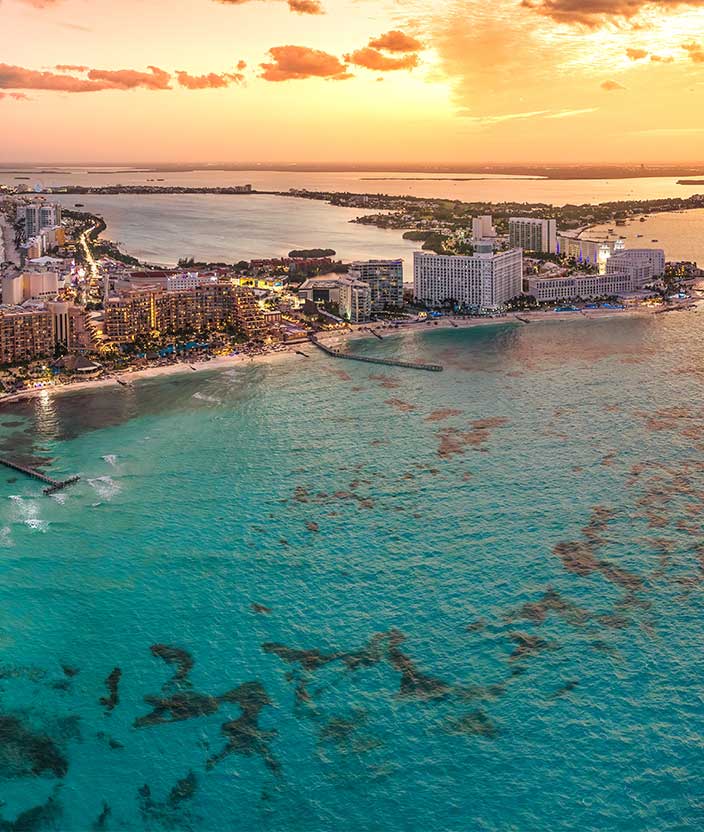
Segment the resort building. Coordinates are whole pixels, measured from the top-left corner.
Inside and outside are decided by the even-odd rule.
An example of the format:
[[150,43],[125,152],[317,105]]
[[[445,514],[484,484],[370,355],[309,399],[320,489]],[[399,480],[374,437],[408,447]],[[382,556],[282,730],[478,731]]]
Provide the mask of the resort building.
[[605,275],[575,275],[555,277],[540,277],[528,278],[526,282],[526,294],[533,297],[539,302],[549,302],[574,300],[579,298],[586,299],[600,297],[608,297],[624,295],[632,292],[634,288],[631,277],[627,274],[616,273]]
[[557,242],[557,253],[567,258],[574,258],[577,262],[597,267],[600,274],[606,274],[606,262],[615,254],[625,250],[625,242],[621,239],[610,241],[601,241],[585,239],[563,235],[558,235]]
[[371,260],[363,262],[352,262],[348,273],[350,278],[368,284],[371,292],[372,311],[382,311],[388,307],[399,308],[403,306],[403,260]]
[[349,322],[358,323],[369,321],[372,310],[372,295],[370,286],[366,283],[350,278],[341,278],[339,288],[339,307],[341,317]]
[[475,254],[471,256],[440,255],[418,251],[414,255],[414,296],[418,302],[429,306],[454,305],[490,310],[497,309],[522,293],[523,254],[521,249],[514,249],[504,252],[494,253],[492,243],[485,242],[477,244]]
[[62,346],[70,352],[86,352],[96,350],[99,345],[95,330],[90,324],[88,315],[84,307],[67,302],[50,302],[45,305],[51,316],[53,337],[55,346]]
[[203,276],[196,272],[183,273],[173,275],[166,277],[166,288],[168,292],[190,290],[195,289],[204,283],[213,282],[217,282],[217,278],[213,276]]
[[31,310],[3,304],[0,308],[0,365],[14,365],[40,358],[51,357],[54,353],[54,339],[51,315],[48,310]]
[[43,200],[38,200],[32,202],[19,205],[17,211],[17,220],[24,221],[26,237],[29,238],[39,234],[44,228],[53,228],[61,225],[62,219],[62,209],[60,204],[56,203],[48,203]]
[[492,216],[486,215],[485,216],[477,217],[472,220],[472,239],[477,242],[488,239],[492,240],[496,238],[497,234],[493,224],[493,220]]
[[303,301],[307,300],[316,303],[326,303],[339,304],[340,296],[340,289],[341,277],[327,278],[312,278],[305,281],[298,289],[298,297]]
[[511,248],[521,248],[527,251],[553,254],[557,252],[557,224],[555,219],[523,218],[510,218],[509,223],[509,244]]
[[639,288],[663,275],[665,271],[665,252],[661,249],[627,249],[612,256],[606,264],[606,274],[622,273],[629,274],[632,279],[634,288]]
[[250,339],[263,338],[266,333],[264,318],[253,294],[247,290],[227,282],[208,282],[189,290],[171,292],[157,291],[135,292],[108,300],[105,306],[104,333],[109,341],[117,343],[129,343],[140,337],[155,334],[167,335],[210,334],[218,332],[238,332]]
[[60,289],[58,273],[53,271],[42,271],[38,272],[26,271],[15,276],[5,275],[2,280],[2,303],[10,305],[19,305],[29,300],[51,300],[55,299]]

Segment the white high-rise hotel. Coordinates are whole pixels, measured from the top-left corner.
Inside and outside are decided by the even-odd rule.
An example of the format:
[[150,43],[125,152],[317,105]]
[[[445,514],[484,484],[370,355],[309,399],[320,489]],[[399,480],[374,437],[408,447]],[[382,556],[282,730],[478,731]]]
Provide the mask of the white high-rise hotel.
[[414,255],[414,295],[417,301],[429,306],[439,306],[450,302],[457,304],[485,309],[495,309],[522,294],[523,254],[521,248],[494,254],[492,243],[484,242],[476,245],[475,254],[471,256],[440,255],[418,251]]
[[557,224],[555,219],[521,218],[510,218],[509,223],[509,246],[518,247],[528,251],[543,253],[557,253]]

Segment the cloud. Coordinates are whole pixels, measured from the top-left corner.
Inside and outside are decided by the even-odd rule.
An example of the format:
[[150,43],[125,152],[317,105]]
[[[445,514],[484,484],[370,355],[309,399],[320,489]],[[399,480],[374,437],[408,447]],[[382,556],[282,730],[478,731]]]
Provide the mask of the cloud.
[[149,72],[126,69],[118,70],[106,70],[90,69],[87,74],[88,79],[92,81],[103,82],[111,89],[134,89],[140,87],[153,90],[163,90],[170,89],[171,74],[155,66],[148,66]]
[[261,64],[262,72],[260,77],[267,81],[276,82],[305,79],[313,77],[335,80],[344,80],[353,76],[347,72],[347,67],[335,56],[323,51],[302,46],[287,45],[270,48],[269,53],[272,60]]
[[661,63],[668,64],[674,62],[674,56],[663,56],[655,54],[650,56],[650,61],[654,63]]
[[623,90],[626,88],[617,82],[612,80],[605,80],[601,85],[601,89],[608,91],[614,91]]
[[106,83],[95,80],[88,80],[70,75],[33,70],[11,65],[0,63],[0,89],[26,89],[47,90],[65,92],[90,92],[103,90],[108,88]]
[[704,5],[704,0],[522,0],[522,6],[533,10],[542,15],[547,16],[559,23],[574,24],[594,28],[619,18],[630,19],[647,7],[651,7],[661,10],[675,9],[684,6],[699,7]]
[[47,8],[53,6],[59,0],[20,0],[20,1],[32,6],[36,8]]
[[[171,90],[172,73],[151,65],[147,72],[129,69],[111,70],[94,69],[79,65],[59,65],[55,68],[61,72],[38,71],[0,63],[0,89],[31,89],[73,93],[82,92],[94,92],[110,90],[123,91],[141,88],[154,91]],[[176,80],[181,87],[192,90],[224,88],[236,83],[244,83],[245,77],[242,72],[246,67],[246,62],[240,61],[237,65],[237,72],[229,73],[211,73],[200,75],[193,75],[181,69],[176,72]]]
[[210,73],[202,75],[192,75],[185,71],[177,70],[176,77],[179,85],[188,89],[193,90],[225,88],[234,83],[239,84],[244,82],[245,78],[242,73]]
[[30,100],[26,94],[17,92],[0,92],[0,100],[7,99],[21,101],[19,100],[26,101]]
[[692,42],[683,44],[682,48],[688,53],[690,60],[696,63],[704,63],[704,47],[699,43],[692,41]]
[[393,30],[369,41],[369,47],[393,52],[417,52],[424,48],[421,41],[398,30]]
[[377,71],[389,71],[409,69],[416,67],[419,63],[419,57],[415,54],[410,54],[399,57],[389,57],[384,55],[376,49],[365,47],[345,56],[345,60],[354,65]]
[[[319,0],[286,0],[291,11],[301,14],[317,15],[325,13]],[[218,0],[216,1],[226,5],[241,5],[252,0]]]
[[647,58],[649,54],[648,50],[637,48],[628,48],[626,51],[626,55],[630,60],[635,61],[641,60]]

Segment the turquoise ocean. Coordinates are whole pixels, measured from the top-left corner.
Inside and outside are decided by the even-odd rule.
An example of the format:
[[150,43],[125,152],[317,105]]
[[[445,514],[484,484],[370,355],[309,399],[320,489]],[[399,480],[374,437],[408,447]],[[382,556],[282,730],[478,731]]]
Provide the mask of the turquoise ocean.
[[596,830],[700,830],[704,825],[704,657],[704,424],[701,314],[681,314],[423,332],[349,345],[361,353],[439,361],[446,371],[438,374],[335,361],[319,354],[137,382],[133,387],[69,393],[4,407],[0,412],[0,452],[60,475],[81,474],[80,484],[48,498],[37,483],[5,470],[0,477],[0,830],[233,830],[237,832]]

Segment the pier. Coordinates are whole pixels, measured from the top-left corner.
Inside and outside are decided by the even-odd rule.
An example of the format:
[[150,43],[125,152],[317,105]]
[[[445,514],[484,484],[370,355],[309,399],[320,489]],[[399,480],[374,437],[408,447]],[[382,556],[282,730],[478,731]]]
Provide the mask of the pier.
[[35,469],[25,466],[0,457],[0,465],[24,474],[47,485],[44,489],[44,494],[50,495],[62,489],[79,481],[81,477],[75,476],[63,481],[56,480],[46,475]]
[[408,362],[393,359],[389,359],[351,354],[332,349],[319,342],[315,336],[310,336],[310,342],[331,357],[368,363],[434,372],[443,372],[443,365]]

